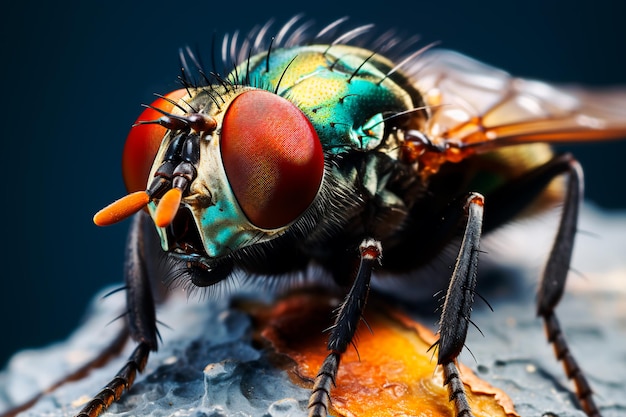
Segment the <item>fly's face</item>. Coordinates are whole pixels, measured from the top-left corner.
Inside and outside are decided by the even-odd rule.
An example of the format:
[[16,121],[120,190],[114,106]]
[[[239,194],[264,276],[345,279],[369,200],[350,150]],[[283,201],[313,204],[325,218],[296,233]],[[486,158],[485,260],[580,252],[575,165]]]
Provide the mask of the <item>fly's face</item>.
[[[308,210],[318,193],[324,176],[324,157],[318,136],[308,119],[292,102],[268,91],[247,87],[181,89],[159,100],[140,116],[127,141],[123,164],[126,183],[131,194],[121,201],[138,196],[137,204],[128,206],[128,214],[145,204],[159,232],[163,249],[185,258],[217,258],[246,245],[265,241],[281,233]],[[160,144],[154,158],[150,153],[146,138],[158,139]],[[148,176],[142,170],[147,167],[146,158],[152,162]],[[148,178],[148,184],[140,188],[141,178]],[[155,110],[163,114],[160,118],[153,118]]]

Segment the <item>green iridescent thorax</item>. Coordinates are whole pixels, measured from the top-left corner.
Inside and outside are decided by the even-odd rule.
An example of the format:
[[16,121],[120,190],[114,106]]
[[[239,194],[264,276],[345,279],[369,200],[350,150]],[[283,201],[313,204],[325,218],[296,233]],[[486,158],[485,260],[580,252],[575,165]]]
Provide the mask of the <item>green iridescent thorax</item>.
[[386,78],[386,73],[394,66],[390,61],[377,55],[371,56],[373,52],[360,48],[342,45],[311,45],[275,50],[270,52],[268,72],[267,53],[258,54],[237,68],[240,79],[247,72],[251,84],[274,91],[278,85],[278,94],[296,103],[307,116],[316,130],[324,149],[331,152],[340,152],[348,148],[372,149],[378,145],[383,133],[384,123],[379,123],[385,116],[424,105],[419,101],[419,94],[410,94],[406,85],[400,85],[397,80],[405,81],[397,72]]

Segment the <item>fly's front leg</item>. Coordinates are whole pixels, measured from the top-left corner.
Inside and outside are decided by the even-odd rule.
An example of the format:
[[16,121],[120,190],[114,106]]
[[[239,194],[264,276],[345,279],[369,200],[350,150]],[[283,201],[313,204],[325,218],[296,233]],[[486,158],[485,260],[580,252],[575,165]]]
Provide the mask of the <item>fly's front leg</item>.
[[455,413],[457,417],[473,417],[460,375],[455,362],[463,347],[466,339],[474,297],[478,264],[479,245],[482,229],[484,199],[482,195],[474,193],[467,200],[466,209],[468,217],[463,239],[452,277],[448,287],[441,315],[439,333],[439,339],[435,344],[438,350],[438,365],[442,366],[444,374],[444,383],[448,388],[450,401],[454,401]]
[[564,172],[568,175],[567,188],[557,234],[546,265],[538,291],[537,306],[537,313],[544,321],[548,341],[553,344],[557,359],[562,360],[567,376],[575,382],[577,396],[584,411],[591,417],[599,417],[600,413],[593,399],[590,385],[588,381],[571,352],[555,313],[555,309],[563,294],[567,277],[569,271],[575,236],[577,229],[577,223],[579,206],[582,199],[582,171],[579,164],[570,155],[561,159]]
[[309,402],[309,417],[327,417],[330,403],[330,391],[335,382],[341,356],[346,351],[348,346],[352,341],[365,307],[370,285],[371,276],[373,267],[381,261],[382,255],[382,248],[379,241],[372,239],[364,239],[359,247],[360,253],[359,266],[356,277],[348,294],[339,309],[334,325],[332,326],[327,348],[330,352],[325,359],[315,380],[313,390]]
[[147,361],[150,351],[156,351],[158,346],[158,332],[156,326],[155,304],[150,279],[155,272],[154,265],[158,265],[159,261],[153,258],[160,256],[158,242],[155,238],[154,227],[148,215],[140,211],[133,219],[127,243],[125,270],[125,278],[127,298],[127,311],[125,315],[130,335],[138,344],[130,356],[127,362],[111,381],[83,407],[76,417],[96,417],[102,414],[115,401],[119,400],[124,391],[129,390],[133,383],[138,372],[142,372]]

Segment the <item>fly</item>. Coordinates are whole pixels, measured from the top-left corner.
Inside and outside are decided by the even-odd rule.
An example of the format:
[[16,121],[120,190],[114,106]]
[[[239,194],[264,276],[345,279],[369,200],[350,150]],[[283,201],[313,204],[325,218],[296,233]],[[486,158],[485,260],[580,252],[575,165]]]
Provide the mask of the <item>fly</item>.
[[[127,250],[127,327],[137,346],[121,372],[77,414],[81,417],[99,416],[128,389],[159,344],[152,284],[172,276],[196,287],[208,287],[228,279],[236,270],[252,276],[281,276],[304,270],[312,263],[321,266],[345,292],[328,336],[327,355],[314,381],[308,407],[309,416],[327,416],[342,356],[351,344],[366,306],[372,274],[405,274],[428,264],[457,237],[463,237],[442,306],[438,340],[433,346],[456,416],[473,416],[456,363],[464,346],[474,300],[481,237],[522,214],[533,203],[537,212],[558,201],[564,203],[557,235],[540,281],[536,313],[543,319],[548,336],[574,385],[579,404],[588,416],[600,416],[590,385],[571,352],[555,312],[565,287],[582,195],[582,169],[571,154],[554,154],[547,144],[626,138],[626,91],[599,92],[560,88],[536,81],[520,79],[459,54],[430,45],[406,54],[391,37],[368,50],[369,25],[338,34],[339,21],[330,24],[315,36],[307,36],[308,22],[299,24],[295,18],[268,41],[265,36],[270,26],[255,30],[244,39],[224,37],[224,64],[235,63],[232,72],[206,71],[192,51],[181,53],[181,89],[159,97],[139,116],[128,137],[123,156],[123,174],[129,194],[97,213],[94,222],[108,226],[133,215]],[[556,178],[566,179],[557,191],[547,186]],[[168,264],[169,272],[151,266]]]

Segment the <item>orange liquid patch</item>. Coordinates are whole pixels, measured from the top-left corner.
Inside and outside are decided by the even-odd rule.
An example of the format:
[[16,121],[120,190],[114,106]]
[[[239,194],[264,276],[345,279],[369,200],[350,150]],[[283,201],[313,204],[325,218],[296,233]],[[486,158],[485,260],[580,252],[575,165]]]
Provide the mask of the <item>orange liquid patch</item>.
[[[447,389],[443,385],[442,371],[436,365],[436,357],[428,349],[437,338],[430,330],[390,307],[370,304],[366,318],[371,331],[361,322],[355,342],[358,352],[351,346],[342,357],[336,381],[337,386],[331,390],[332,406],[331,411],[333,415],[350,417],[383,416],[439,416],[454,417],[453,404],[449,402]],[[328,296],[317,294],[307,294],[299,293],[279,301],[271,308],[256,309],[252,314],[262,338],[269,342],[276,352],[293,360],[288,367],[296,383],[309,388],[327,354],[326,346],[328,334],[322,331],[329,326],[329,318],[334,317],[332,312],[335,307]],[[460,369],[472,410],[476,416],[505,417],[517,416],[510,399],[506,394],[481,380],[469,369],[460,364]]]

